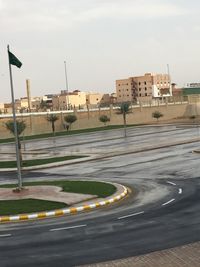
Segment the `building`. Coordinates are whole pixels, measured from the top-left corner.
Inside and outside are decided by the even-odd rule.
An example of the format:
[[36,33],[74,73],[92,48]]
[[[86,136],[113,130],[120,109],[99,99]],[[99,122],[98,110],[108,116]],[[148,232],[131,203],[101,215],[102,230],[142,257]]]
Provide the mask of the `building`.
[[76,108],[82,108],[86,107],[86,94],[85,92],[81,92],[78,90],[76,90],[72,92],[67,92],[64,90],[58,95],[54,95],[52,98],[52,102],[53,110],[64,110]]
[[86,102],[87,106],[91,107],[95,107],[99,106],[98,107],[106,105],[109,105],[111,100],[109,94],[104,94],[91,92],[87,92],[89,93],[86,93]]
[[0,114],[3,113],[4,113],[4,103],[0,103]]
[[161,98],[169,96],[172,96],[172,93],[170,77],[168,74],[158,74],[146,73],[146,74],[142,76],[130,77],[126,79],[116,80],[116,86],[117,102],[132,102],[149,101],[155,98]]

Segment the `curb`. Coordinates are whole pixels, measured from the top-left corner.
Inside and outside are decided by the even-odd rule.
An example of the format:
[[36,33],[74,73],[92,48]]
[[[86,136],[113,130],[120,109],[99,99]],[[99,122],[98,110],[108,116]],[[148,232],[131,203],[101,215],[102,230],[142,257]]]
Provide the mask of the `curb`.
[[95,208],[98,208],[102,206],[108,205],[112,203],[116,202],[125,197],[128,193],[128,189],[124,186],[122,186],[123,188],[123,193],[120,194],[112,198],[107,199],[107,200],[94,203],[82,206],[77,207],[73,207],[66,209],[62,209],[45,212],[33,213],[29,214],[25,214],[9,216],[0,216],[0,223],[13,222],[25,221],[37,219],[42,219],[51,217],[55,217],[62,216],[68,214],[75,214],[82,211],[87,211],[91,210]]

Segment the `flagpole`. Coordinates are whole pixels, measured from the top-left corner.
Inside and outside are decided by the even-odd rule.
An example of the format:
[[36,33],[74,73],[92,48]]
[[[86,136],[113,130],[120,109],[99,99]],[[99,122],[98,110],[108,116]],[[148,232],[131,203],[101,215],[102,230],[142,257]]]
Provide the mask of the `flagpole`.
[[17,130],[17,125],[16,118],[15,107],[14,92],[13,87],[12,70],[9,58],[9,45],[7,46],[8,54],[9,67],[10,79],[11,92],[12,102],[12,109],[13,113],[14,129],[15,140],[16,154],[17,165],[18,183],[18,190],[21,191],[22,189],[22,185],[21,168],[20,160],[19,147],[19,138]]

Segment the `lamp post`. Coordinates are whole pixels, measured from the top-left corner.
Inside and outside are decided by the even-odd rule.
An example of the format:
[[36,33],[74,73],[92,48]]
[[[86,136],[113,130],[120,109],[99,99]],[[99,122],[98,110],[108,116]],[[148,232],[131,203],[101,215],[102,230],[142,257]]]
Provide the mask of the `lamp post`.
[[68,85],[67,71],[66,65],[66,61],[64,61],[65,73],[66,88],[67,98],[67,111],[69,108],[69,98]]

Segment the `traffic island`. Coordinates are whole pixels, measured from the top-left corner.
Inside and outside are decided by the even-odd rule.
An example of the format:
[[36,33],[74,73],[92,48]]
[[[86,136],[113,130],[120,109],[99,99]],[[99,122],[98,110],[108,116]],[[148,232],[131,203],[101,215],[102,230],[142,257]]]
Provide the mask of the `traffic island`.
[[[86,194],[67,192],[63,192],[63,188],[58,186],[49,185],[45,185],[25,186],[29,190],[24,190],[20,193],[17,194],[12,192],[11,188],[0,188],[0,208],[1,206],[1,201],[4,207],[5,201],[9,201],[7,203],[14,201],[16,206],[17,201],[21,201],[24,204],[28,203],[29,207],[31,206],[35,207],[36,203],[40,206],[44,205],[43,201],[47,201],[47,208],[43,211],[33,212],[21,211],[17,214],[10,213],[10,215],[4,213],[4,215],[0,216],[0,223],[25,221],[29,220],[45,218],[61,216],[68,214],[75,214],[79,212],[87,211],[107,205],[119,201],[127,195],[128,191],[123,185],[88,181],[70,181],[73,183],[79,182],[80,183],[85,183],[86,187],[87,187],[88,182],[91,186],[91,183],[102,184],[103,186],[108,185],[109,188],[114,187],[116,192],[106,197],[101,197],[101,193],[96,195],[92,194]],[[50,209],[48,208],[55,204],[59,204],[57,209]],[[57,181],[62,183],[65,181]],[[0,215],[1,213],[1,207],[0,209]],[[33,205],[29,204],[32,203]]]

